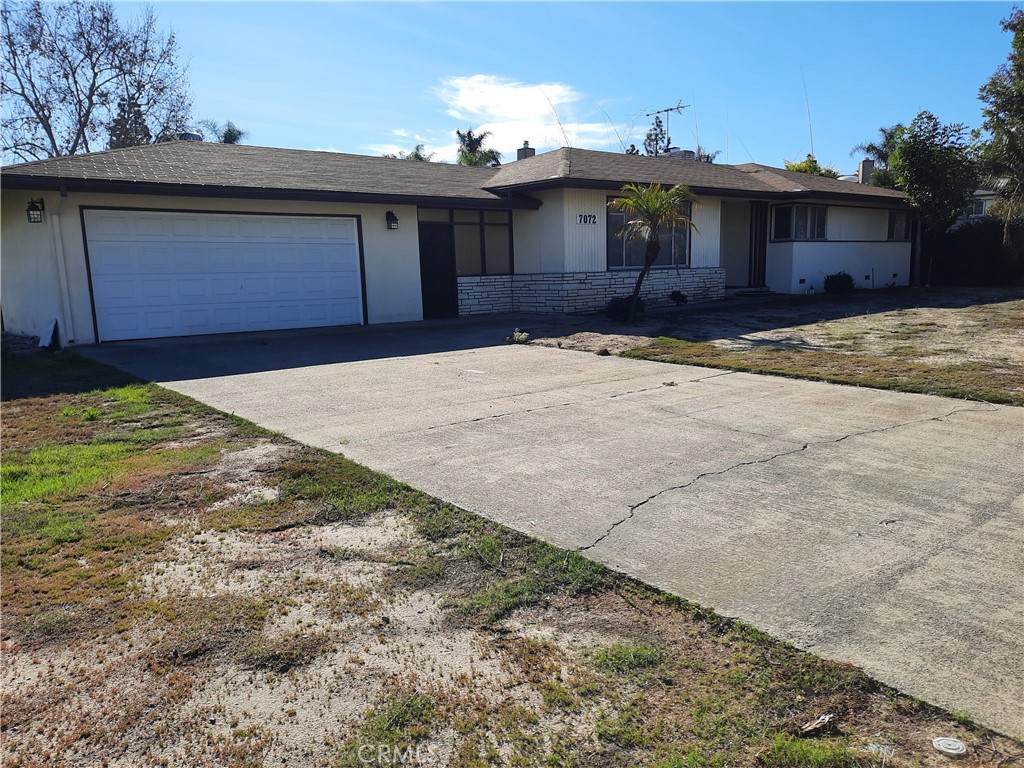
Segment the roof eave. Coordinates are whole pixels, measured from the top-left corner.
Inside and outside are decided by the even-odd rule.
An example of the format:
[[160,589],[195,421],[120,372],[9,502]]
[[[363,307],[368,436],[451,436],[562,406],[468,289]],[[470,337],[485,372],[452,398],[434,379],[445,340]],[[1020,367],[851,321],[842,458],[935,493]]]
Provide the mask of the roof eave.
[[[765,200],[786,201],[800,199],[863,200],[901,205],[906,205],[904,198],[870,193],[851,192],[797,191],[787,192],[775,190],[755,191],[693,185],[688,185],[692,192],[698,195],[721,197],[734,197],[755,200]],[[521,184],[485,188],[494,193],[506,192],[514,190],[526,192],[564,187],[590,189],[605,189],[619,192],[623,185],[632,182],[585,179],[554,178]]]
[[492,199],[455,196],[411,195],[315,190],[306,190],[237,186],[89,179],[43,176],[7,172],[0,175],[0,189],[12,189],[168,196],[194,196],[198,197],[321,202],[349,202],[482,209],[518,209],[535,210],[540,208],[541,202],[511,190],[491,193],[499,196]]

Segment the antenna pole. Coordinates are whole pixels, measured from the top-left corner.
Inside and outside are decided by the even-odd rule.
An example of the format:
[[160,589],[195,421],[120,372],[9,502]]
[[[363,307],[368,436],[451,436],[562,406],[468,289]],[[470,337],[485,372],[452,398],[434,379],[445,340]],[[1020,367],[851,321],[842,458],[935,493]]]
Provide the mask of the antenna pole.
[[683,105],[680,99],[675,106],[652,111],[644,114],[648,117],[664,114],[666,115],[666,138],[667,144],[671,145],[670,126],[670,114],[674,112],[680,114],[683,112],[681,111],[691,105]]

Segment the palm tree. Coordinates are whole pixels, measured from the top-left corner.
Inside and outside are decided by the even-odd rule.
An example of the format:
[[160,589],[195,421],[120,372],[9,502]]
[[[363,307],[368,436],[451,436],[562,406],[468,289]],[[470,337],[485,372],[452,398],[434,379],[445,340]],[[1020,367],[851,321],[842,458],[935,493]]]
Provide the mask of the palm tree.
[[471,128],[464,132],[456,130],[457,137],[459,141],[458,158],[458,164],[469,166],[495,166],[500,165],[501,153],[494,149],[483,149],[483,143],[492,135],[488,130],[475,135]]
[[887,168],[889,159],[897,144],[900,135],[904,128],[903,124],[897,124],[889,127],[880,127],[879,132],[879,138],[878,142],[870,141],[862,143],[854,147],[850,152],[851,156],[861,154],[865,155],[874,162],[876,167],[880,169]]
[[623,194],[608,203],[610,209],[623,212],[627,221],[617,233],[631,240],[643,240],[646,244],[644,265],[639,274],[631,296],[627,320],[634,320],[642,285],[659,255],[661,248],[660,238],[663,231],[669,231],[676,226],[698,230],[686,213],[696,197],[687,186],[679,184],[667,189],[660,184],[626,184],[621,190]]

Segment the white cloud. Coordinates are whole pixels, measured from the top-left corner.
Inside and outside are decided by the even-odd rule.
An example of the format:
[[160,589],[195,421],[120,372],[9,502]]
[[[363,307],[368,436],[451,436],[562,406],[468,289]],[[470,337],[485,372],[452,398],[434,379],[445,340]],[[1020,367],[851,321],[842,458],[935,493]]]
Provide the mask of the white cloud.
[[404,129],[399,128],[397,129],[393,129],[392,133],[396,136],[401,137],[409,137],[409,132]]
[[[487,144],[502,152],[506,161],[514,160],[516,150],[525,140],[540,151],[567,145],[578,147],[620,151],[615,128],[622,134],[624,129],[607,121],[598,122],[586,121],[591,115],[580,112],[601,112],[597,109],[584,109],[584,96],[569,85],[556,82],[530,84],[492,75],[478,74],[472,76],[446,78],[437,90],[437,94],[447,106],[446,113],[461,122],[460,128],[472,127],[475,132],[488,131],[492,134]],[[428,144],[428,150],[438,152],[438,158],[453,161],[457,146],[433,147]]]

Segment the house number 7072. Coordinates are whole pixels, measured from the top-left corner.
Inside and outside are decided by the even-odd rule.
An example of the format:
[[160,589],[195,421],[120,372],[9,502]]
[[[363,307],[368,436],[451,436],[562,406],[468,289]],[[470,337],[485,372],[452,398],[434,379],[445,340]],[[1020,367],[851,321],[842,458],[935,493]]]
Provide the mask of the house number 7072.
[[588,224],[597,225],[597,214],[578,214],[578,224]]

